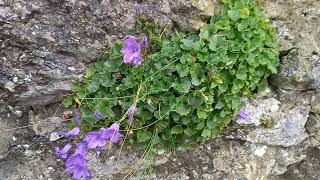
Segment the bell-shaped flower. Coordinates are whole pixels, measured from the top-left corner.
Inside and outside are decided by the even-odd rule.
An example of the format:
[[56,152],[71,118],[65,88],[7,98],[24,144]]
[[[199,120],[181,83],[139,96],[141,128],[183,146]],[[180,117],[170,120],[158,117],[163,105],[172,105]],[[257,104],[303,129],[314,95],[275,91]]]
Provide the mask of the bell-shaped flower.
[[55,149],[57,157],[63,160],[66,160],[68,158],[69,152],[72,147],[72,146],[69,142],[66,146],[61,149],[59,147],[55,147]]
[[89,133],[88,133],[84,139],[88,144],[87,145],[88,148],[91,149],[97,148],[105,146],[106,142],[106,141],[105,137],[104,139],[101,133],[99,132],[91,132]]
[[113,123],[109,128],[105,129],[106,128],[101,128],[100,130],[103,138],[106,139],[110,139],[111,142],[115,144],[124,137],[123,136],[123,135],[119,133],[119,129],[120,127],[119,123]]
[[60,132],[59,135],[69,139],[73,138],[73,137],[78,135],[80,132],[80,128],[78,127],[76,127],[74,128],[68,132]]

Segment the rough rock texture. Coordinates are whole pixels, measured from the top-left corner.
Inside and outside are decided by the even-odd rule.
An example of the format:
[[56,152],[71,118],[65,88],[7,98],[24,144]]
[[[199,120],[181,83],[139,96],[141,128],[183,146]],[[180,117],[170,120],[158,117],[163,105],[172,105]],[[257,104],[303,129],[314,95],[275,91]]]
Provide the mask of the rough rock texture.
[[[135,1],[115,0],[76,0],[21,0],[17,1],[5,0],[1,0],[0,3],[0,65],[0,94],[8,97],[8,100],[18,102],[24,105],[44,105],[61,101],[62,96],[71,90],[71,79],[79,77],[87,65],[95,60],[102,55],[103,48],[116,40],[121,39],[126,35],[137,33],[135,22],[136,18],[134,10]],[[173,1],[165,0],[158,1],[154,0],[148,0],[141,4],[145,15],[150,18],[157,19],[162,26],[166,26],[170,29],[175,26],[183,30],[189,30],[193,29],[192,24],[200,21],[214,8],[213,1],[205,0],[198,1],[186,0]]]
[[319,1],[313,0],[278,0],[276,1],[264,1],[265,11],[273,21],[271,22],[278,30],[278,38],[281,50],[282,61],[279,74],[272,80],[273,84],[281,88],[291,90],[299,90],[316,89],[320,88],[320,29],[319,25],[320,17],[320,6]]
[[[245,99],[245,107],[251,114],[247,120],[235,120],[233,126],[221,137],[193,147],[189,150],[180,150],[169,152],[158,152],[158,156],[152,156],[140,162],[143,151],[128,148],[121,151],[121,159],[117,160],[120,147],[114,147],[110,150],[104,150],[100,157],[91,156],[90,169],[94,179],[161,179],[165,180],[206,179],[210,180],[221,179],[259,179],[292,180],[297,179],[316,180],[320,179],[320,67],[319,63],[320,29],[320,2],[316,0],[269,0],[260,2],[265,12],[270,18],[273,25],[276,29],[281,52],[281,65],[279,74],[271,79],[272,87],[253,99]],[[125,35],[138,33],[134,25],[135,17],[133,7],[134,1],[118,0],[83,1],[67,0],[0,0],[0,155],[0,179],[10,180],[49,179],[70,179],[63,171],[63,163],[56,158],[53,151],[54,147],[65,145],[65,140],[54,137],[54,132],[65,129],[67,124],[63,119],[63,110],[57,102],[69,92],[71,79],[81,77],[85,67],[94,61],[109,44]],[[215,7],[216,0],[179,0],[175,1],[163,0],[145,0],[142,4],[146,16],[158,19],[162,25],[188,30],[199,27]]]

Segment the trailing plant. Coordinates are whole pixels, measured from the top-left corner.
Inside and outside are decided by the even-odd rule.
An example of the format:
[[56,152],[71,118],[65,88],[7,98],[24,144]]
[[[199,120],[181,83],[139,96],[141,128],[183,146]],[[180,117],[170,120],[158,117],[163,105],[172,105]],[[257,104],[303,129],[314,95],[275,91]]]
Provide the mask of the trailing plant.
[[153,144],[163,148],[180,146],[191,140],[196,142],[216,137],[228,127],[241,109],[242,105],[241,96],[250,96],[266,87],[268,77],[275,73],[279,63],[277,46],[273,29],[270,27],[268,19],[264,17],[259,9],[255,0],[223,0],[224,8],[218,13],[212,17],[209,23],[202,27],[199,33],[186,34],[181,32],[174,32],[167,37],[165,30],[160,28],[156,24],[142,17],[137,24],[145,33],[149,40],[149,43],[145,37],[137,38],[131,36],[126,39],[124,44],[116,43],[110,50],[107,57],[97,61],[94,67],[87,68],[85,79],[73,83],[73,95],[64,100],[64,105],[69,108],[79,108],[81,113],[77,117],[83,130],[88,131],[108,126],[116,122],[120,124],[120,132],[126,133],[126,140],[139,146],[146,147],[152,137]]

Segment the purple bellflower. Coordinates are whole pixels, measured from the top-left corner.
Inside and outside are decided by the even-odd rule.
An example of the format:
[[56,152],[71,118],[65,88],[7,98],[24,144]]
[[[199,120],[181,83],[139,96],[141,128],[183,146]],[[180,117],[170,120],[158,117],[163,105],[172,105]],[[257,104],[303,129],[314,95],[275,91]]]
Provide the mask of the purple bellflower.
[[148,40],[146,36],[144,36],[141,41],[140,44],[141,48],[147,48],[148,44]]
[[78,124],[82,121],[81,120],[79,117],[75,117],[74,119],[74,123]]
[[88,160],[81,154],[75,154],[71,156],[70,157],[66,162],[65,165],[67,169],[64,171],[68,174],[73,174],[73,178],[74,180],[78,180],[82,177],[84,177],[86,179],[90,179],[90,174],[88,170],[87,169],[87,164]]
[[72,146],[69,142],[66,146],[65,144],[65,147],[61,149],[59,147],[55,147],[55,149],[57,157],[63,160],[66,160],[68,158],[68,154],[70,150],[72,147]]
[[142,14],[142,6],[140,4],[136,3],[134,6],[134,8],[136,16],[141,16]]
[[78,127],[76,127],[74,128],[68,132],[60,132],[59,135],[69,139],[73,138],[73,137],[78,135],[80,132],[80,128]]
[[65,171],[66,173],[70,175],[73,174],[73,180],[78,180],[82,177],[83,177],[87,180],[90,180],[91,176],[89,172],[86,167],[78,166],[70,166],[72,167],[68,167]]
[[106,142],[106,141],[105,137],[104,139],[101,133],[99,132],[92,132],[88,133],[85,137],[84,140],[85,141],[89,144],[87,146],[89,149],[100,148],[104,146],[105,146]]
[[142,62],[141,49],[141,48],[145,48],[148,46],[148,42],[147,37],[143,37],[143,38],[140,43],[137,41],[136,37],[132,36],[130,36],[125,40],[124,44],[125,44],[124,48],[121,49],[121,52],[124,54],[123,59],[124,63],[127,64],[131,64],[135,66],[136,67],[140,66]]
[[135,104],[134,104],[129,108],[128,117],[128,124],[131,125],[133,123],[134,117],[133,117],[136,112],[137,112],[137,108]]
[[249,112],[245,111],[247,110],[242,109],[243,110],[239,110],[241,111],[237,114],[238,118],[243,119],[247,119],[249,115]]
[[75,116],[79,116],[81,114],[80,109],[74,109],[73,113]]
[[100,120],[101,119],[103,119],[103,114],[99,111],[95,111],[95,113],[94,113],[96,118]]
[[101,128],[100,131],[101,133],[103,138],[106,139],[110,139],[110,141],[114,144],[115,144],[124,137],[123,136],[123,135],[119,133],[119,129],[120,127],[119,123],[113,123],[109,128],[105,129],[106,128]]
[[87,156],[88,150],[88,146],[87,148],[88,143],[85,141],[80,141],[82,142],[78,143],[77,147],[74,153],[75,154],[80,154],[84,156],[85,157]]

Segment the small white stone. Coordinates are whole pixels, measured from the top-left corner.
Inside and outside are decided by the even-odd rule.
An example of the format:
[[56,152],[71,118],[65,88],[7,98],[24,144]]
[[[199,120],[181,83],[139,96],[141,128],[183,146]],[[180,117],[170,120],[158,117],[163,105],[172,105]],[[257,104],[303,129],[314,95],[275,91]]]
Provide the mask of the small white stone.
[[254,155],[261,157],[266,153],[267,146],[263,145],[265,146],[257,147],[254,151]]
[[13,141],[16,141],[18,139],[14,136],[12,136]]
[[19,77],[13,77],[13,82],[16,83],[17,83],[19,79],[17,78]]
[[27,144],[24,144],[23,147],[28,148],[31,146]]
[[68,67],[67,69],[71,71],[75,71],[76,70],[75,67]]

